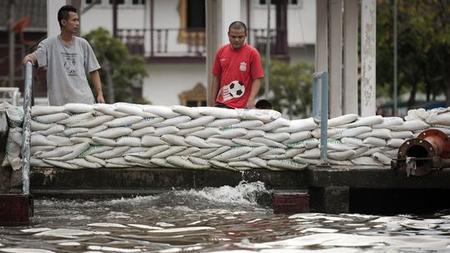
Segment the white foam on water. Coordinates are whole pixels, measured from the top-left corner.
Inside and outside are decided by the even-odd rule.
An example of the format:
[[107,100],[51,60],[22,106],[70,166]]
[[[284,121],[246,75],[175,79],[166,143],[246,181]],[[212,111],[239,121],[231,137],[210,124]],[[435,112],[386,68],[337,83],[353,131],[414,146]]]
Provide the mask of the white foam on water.
[[59,228],[57,229],[49,230],[34,234],[34,236],[43,237],[54,237],[72,239],[76,238],[79,236],[84,236],[100,234],[105,235],[105,234],[109,234],[109,232],[98,232],[82,230],[74,229],[67,229]]
[[112,212],[108,213],[106,217],[108,218],[117,219],[130,219],[130,215],[126,213],[122,212],[110,211]]
[[322,228],[306,228],[308,229],[304,229],[299,232],[304,233],[334,233],[340,231],[336,229]]
[[22,229],[21,232],[28,233],[35,233],[47,231],[52,230],[49,228],[32,228],[28,229]]
[[163,227],[173,227],[176,225],[169,223],[163,222],[160,222],[156,223],[157,226],[165,228]]
[[338,217],[329,215],[327,215],[320,213],[299,213],[301,214],[296,214],[289,216],[289,219],[312,220],[325,220],[322,222],[327,222],[346,221],[351,221],[351,219],[342,217]]
[[246,223],[250,223],[248,224],[253,223],[263,220],[261,219],[257,218],[246,222]]
[[25,248],[2,248],[1,250],[0,248],[0,252],[15,253],[56,253],[53,251],[45,250],[41,249]]
[[140,224],[127,224],[128,226],[133,227],[144,229],[153,230],[159,230],[164,228],[152,226]]
[[87,249],[94,250],[104,251],[111,252],[121,252],[128,253],[143,252],[139,249],[126,249],[113,247],[103,246],[91,245],[87,247],[89,248]]
[[58,243],[58,245],[63,246],[78,246],[82,245],[78,242],[60,242],[62,243]]
[[100,227],[117,228],[126,228],[127,226],[121,224],[115,223],[89,223],[91,224],[87,224],[87,226],[96,227]]
[[213,227],[202,227],[198,226],[200,227],[186,227],[172,228],[157,230],[153,230],[147,231],[148,233],[155,234],[174,234],[185,233],[203,231],[208,231],[217,230]]
[[71,217],[70,216],[70,220],[90,220],[93,219],[89,216],[85,215],[76,215]]

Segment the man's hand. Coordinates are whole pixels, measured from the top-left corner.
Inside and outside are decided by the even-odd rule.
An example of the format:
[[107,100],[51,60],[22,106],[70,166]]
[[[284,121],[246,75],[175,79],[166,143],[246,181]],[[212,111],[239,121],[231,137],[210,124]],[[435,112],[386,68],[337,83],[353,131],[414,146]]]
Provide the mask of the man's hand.
[[22,64],[23,62],[24,66],[27,62],[31,62],[34,65],[36,63],[37,59],[34,53],[31,53],[27,55],[23,58]]
[[105,103],[105,98],[104,100],[103,94],[99,94],[97,97],[97,103]]
[[254,109],[255,107],[256,101],[254,99],[250,99],[249,97],[249,99],[246,106],[247,109]]

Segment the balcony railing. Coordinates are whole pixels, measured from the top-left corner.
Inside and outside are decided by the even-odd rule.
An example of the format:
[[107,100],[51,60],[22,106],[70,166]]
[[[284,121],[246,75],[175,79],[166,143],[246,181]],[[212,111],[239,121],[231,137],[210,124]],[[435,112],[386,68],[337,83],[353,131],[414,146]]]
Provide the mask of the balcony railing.
[[[118,38],[126,45],[132,54],[137,54],[152,58],[178,57],[189,58],[204,58],[206,54],[206,38],[205,29],[193,29],[160,28],[156,29],[118,29]],[[288,55],[285,31],[278,29],[270,29],[271,47],[271,55]],[[259,50],[261,54],[265,54],[267,29],[250,29],[248,35],[248,41]]]

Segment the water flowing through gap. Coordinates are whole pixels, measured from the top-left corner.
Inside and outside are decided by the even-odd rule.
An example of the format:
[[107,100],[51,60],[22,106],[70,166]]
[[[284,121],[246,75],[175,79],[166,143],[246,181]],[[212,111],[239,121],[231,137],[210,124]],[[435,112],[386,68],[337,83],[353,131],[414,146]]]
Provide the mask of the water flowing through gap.
[[227,186],[197,190],[174,190],[158,195],[116,199],[71,200],[49,199],[35,199],[35,214],[32,225],[28,227],[0,227],[0,252],[173,252],[339,252],[399,252],[450,251],[450,214],[448,210],[428,216],[415,216],[409,215],[383,216],[352,214],[335,215],[316,213],[308,213],[289,215],[275,215],[269,207],[258,205],[257,200],[260,195],[269,192],[261,182],[246,183],[242,181],[237,187]]

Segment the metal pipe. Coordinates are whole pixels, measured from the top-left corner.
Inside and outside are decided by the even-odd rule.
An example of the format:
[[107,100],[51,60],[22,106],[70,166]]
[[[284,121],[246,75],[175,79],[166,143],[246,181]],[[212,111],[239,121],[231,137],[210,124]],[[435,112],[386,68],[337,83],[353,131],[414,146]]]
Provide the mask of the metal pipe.
[[21,149],[22,163],[22,176],[23,190],[23,194],[28,195],[30,194],[30,181],[29,177],[30,173],[30,149],[31,127],[31,113],[32,91],[32,84],[33,68],[31,62],[27,62],[25,68],[25,74],[24,97],[23,107],[24,113],[24,117],[22,131],[22,145]]
[[269,91],[270,63],[271,58],[270,55],[270,48],[271,40],[270,36],[271,36],[270,26],[270,22],[271,10],[270,11],[271,0],[266,0],[267,2],[267,27],[266,46],[266,56],[265,75],[265,84],[264,95],[265,99],[268,99]]

